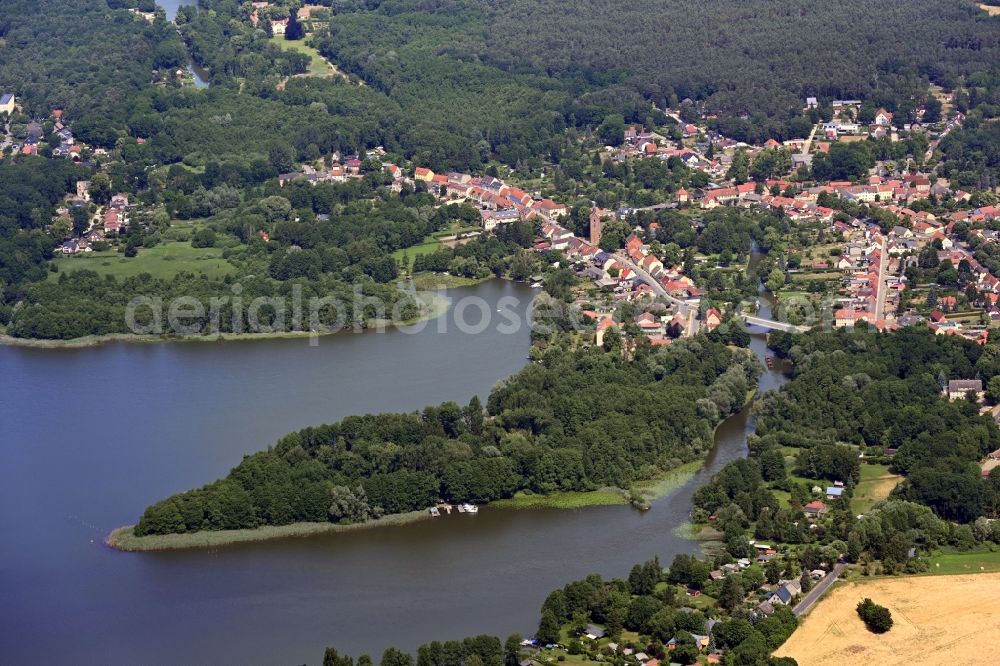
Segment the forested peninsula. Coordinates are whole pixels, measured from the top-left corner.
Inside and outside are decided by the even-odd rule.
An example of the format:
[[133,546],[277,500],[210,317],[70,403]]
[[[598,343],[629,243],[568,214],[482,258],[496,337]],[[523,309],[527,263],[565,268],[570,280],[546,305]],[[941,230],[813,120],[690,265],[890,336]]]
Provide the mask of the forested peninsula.
[[[452,402],[426,408],[420,413],[359,416],[289,434],[268,450],[247,457],[224,479],[149,506],[134,529],[121,531],[110,542],[131,549],[144,549],[142,537],[171,534],[186,535],[203,531],[242,530],[304,522],[358,524],[384,516],[426,509],[437,501],[483,503],[525,492],[544,494],[612,487],[628,490],[636,480],[656,477],[704,454],[712,447],[714,426],[723,418],[743,406],[761,371],[759,361],[747,350],[703,337],[657,348],[641,345],[628,355],[621,348],[576,350],[553,344],[541,359],[495,387],[484,407],[477,397],[464,407]],[[198,537],[177,540],[178,545],[199,543]],[[163,539],[146,541],[163,548]]]

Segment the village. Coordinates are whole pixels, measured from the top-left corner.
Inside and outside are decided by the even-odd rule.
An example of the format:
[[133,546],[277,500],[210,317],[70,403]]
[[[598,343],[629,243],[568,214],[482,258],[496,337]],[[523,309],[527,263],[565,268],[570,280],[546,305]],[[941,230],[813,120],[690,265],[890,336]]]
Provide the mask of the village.
[[[499,226],[523,220],[535,223],[538,234],[535,251],[560,251],[576,272],[608,296],[599,310],[583,297],[579,302],[596,323],[594,344],[602,345],[607,330],[624,326],[614,316],[618,302],[636,303],[635,325],[655,345],[717,328],[730,315],[773,330],[803,330],[810,325],[852,326],[862,322],[882,330],[921,323],[942,335],[957,335],[985,344],[991,327],[1000,321],[1000,280],[975,257],[975,248],[1000,241],[993,225],[1000,220],[1000,208],[994,205],[972,205],[973,195],[915,167],[880,161],[861,181],[817,181],[808,176],[816,155],[827,153],[836,142],[883,137],[894,142],[917,133],[933,133],[927,152],[962,120],[960,112],[934,123],[894,125],[893,114],[879,108],[865,125],[857,122],[864,110],[859,100],[835,100],[831,120],[817,122],[808,138],[778,142],[772,139],[757,147],[734,141],[708,128],[707,121],[684,122],[680,110],[665,109],[665,116],[674,124],[670,132],[656,132],[634,124],[626,127],[621,147],[604,149],[604,157],[619,162],[634,160],[680,160],[693,174],[691,181],[703,186],[675,189],[671,199],[641,210],[682,210],[696,226],[700,212],[729,207],[768,212],[796,225],[819,225],[843,241],[840,254],[788,269],[789,278],[818,279],[837,284],[834,297],[816,305],[809,321],[759,319],[748,304],[731,305],[738,310],[725,312],[721,303],[702,307],[704,291],[679,265],[667,265],[649,249],[660,224],[636,225],[622,247],[601,249],[602,228],[611,221],[628,221],[638,209],[625,207],[614,210],[591,207],[588,236],[576,236],[563,224],[571,206],[495,177],[454,172],[436,173],[425,166],[392,164],[381,147],[356,155],[334,154],[321,161],[278,176],[278,182],[345,183],[375,168],[384,172],[389,191],[400,192],[404,187],[432,192],[442,204],[469,204],[480,210],[480,233],[493,233]],[[130,224],[128,196],[120,193],[104,206],[93,205],[87,182],[80,182],[56,216],[76,232],[62,242],[58,252],[70,256],[108,247]],[[109,153],[79,143],[57,108],[47,119],[30,120],[20,141],[11,136],[9,121],[5,126],[4,154],[37,155],[43,139],[52,158],[65,158],[86,164]],[[932,247],[934,265],[958,268],[964,292],[944,293],[948,285],[916,285],[912,269]],[[779,165],[773,177],[742,182],[733,165],[763,155],[775,155]],[[13,94],[0,96],[0,111],[10,118],[18,111]],[[928,203],[952,201],[953,213],[935,216]],[[90,223],[73,225],[74,208],[87,207]],[[816,109],[816,99],[808,98],[804,110]],[[266,3],[254,3],[254,12],[266,10]]]
[[[839,283],[838,294],[806,324],[842,327],[864,322],[881,330],[917,324],[927,325],[938,334],[959,335],[985,345],[991,325],[1000,319],[1000,280],[974,256],[975,247],[997,241],[997,232],[990,227],[1000,220],[1000,208],[994,205],[971,205],[973,194],[916,169],[901,170],[898,165],[879,163],[860,183],[848,181],[819,182],[801,178],[817,153],[826,153],[837,140],[886,137],[893,141],[931,128],[917,123],[894,127],[892,113],[878,109],[869,126],[846,121],[862,113],[859,100],[833,101],[837,121],[818,123],[812,135],[822,132],[821,140],[768,141],[761,146],[742,145],[689,122],[685,123],[669,109],[667,115],[679,122],[680,143],[635,125],[626,128],[624,146],[607,152],[614,159],[679,159],[711,180],[703,188],[676,190],[673,199],[649,208],[687,210],[696,224],[697,211],[727,206],[770,212],[792,223],[822,225],[844,242],[838,256],[790,270],[790,274],[816,272]],[[627,220],[637,209],[591,210],[589,237],[577,237],[559,222],[570,212],[567,206],[490,177],[480,178],[462,174],[438,174],[418,166],[413,177],[446,202],[469,202],[481,209],[483,232],[517,220],[536,220],[540,233],[535,250],[558,250],[577,265],[578,273],[614,295],[616,301],[660,300],[671,308],[667,315],[640,314],[637,323],[655,345],[667,343],[670,338],[714,329],[728,313],[752,317],[750,312],[722,313],[716,308],[699,308],[703,292],[678,266],[667,266],[648,251],[659,225],[654,221],[646,231],[637,225],[623,247],[613,252],[600,250],[601,226],[609,220]],[[975,297],[975,304],[961,294],[937,294],[947,285],[913,285],[909,271],[929,246],[935,251],[935,264],[961,266],[965,291]],[[751,159],[767,150],[790,153],[788,176],[740,183],[725,178],[738,154]],[[598,321],[597,344],[601,344],[603,330],[621,324],[612,320],[610,312],[594,314]],[[960,113],[942,123],[928,150],[963,119]],[[844,211],[851,206],[879,212],[880,221],[850,215]],[[951,200],[956,211],[937,217],[928,204]],[[775,330],[798,330],[767,321],[755,322]],[[397,184],[404,181],[397,166],[388,166]],[[901,295],[908,287],[918,296],[905,302]],[[889,226],[879,222],[887,218],[896,221]],[[809,98],[807,109],[817,102]]]
[[[799,330],[805,325],[852,326],[862,321],[881,330],[923,323],[939,334],[960,335],[984,344],[992,324],[1000,321],[1000,280],[976,259],[971,243],[996,243],[998,233],[988,227],[1000,218],[1000,207],[984,206],[963,208],[940,218],[919,204],[932,201],[970,202],[972,195],[922,172],[889,173],[885,165],[878,165],[862,184],[842,180],[824,183],[778,178],[740,183],[724,178],[740,152],[751,158],[767,150],[791,152],[791,174],[811,162],[810,143],[817,152],[828,151],[831,143],[858,129],[853,125],[817,125],[813,132],[823,131],[824,140],[770,141],[761,146],[742,145],[687,122],[680,126],[681,143],[634,125],[626,128],[624,147],[610,151],[612,159],[678,159],[710,180],[703,188],[677,189],[672,200],[651,208],[687,211],[695,225],[699,211],[728,206],[769,212],[797,224],[820,224],[844,240],[840,256],[818,261],[789,272],[839,281],[839,294],[807,323],[757,320],[752,311],[723,312],[717,307],[700,307],[704,291],[677,265],[667,265],[648,250],[659,225],[637,226],[618,251],[601,250],[602,227],[611,220],[627,220],[636,210],[624,207],[614,211],[592,207],[588,236],[578,237],[561,224],[571,207],[494,177],[451,172],[439,173],[418,165],[405,168],[385,161],[385,151],[378,147],[360,155],[333,155],[322,165],[303,164],[299,170],[278,175],[278,182],[339,183],[361,178],[373,164],[385,171],[391,191],[399,192],[405,187],[427,190],[444,203],[468,203],[481,211],[481,233],[491,233],[500,226],[524,219],[535,223],[539,233],[535,251],[559,250],[581,275],[609,295],[607,309],[586,311],[596,320],[595,344],[602,344],[606,329],[623,325],[613,317],[615,303],[626,301],[641,305],[635,322],[653,345],[716,328],[729,314],[753,318],[751,322],[775,330]],[[909,282],[907,271],[928,246],[935,248],[937,261],[961,268],[982,304],[979,316],[970,316],[968,301],[959,295],[938,294],[933,304],[911,300],[905,312],[899,309]],[[62,244],[61,252],[71,256],[124,230],[130,221],[120,195],[111,206],[96,212],[100,223]],[[56,110],[49,122],[66,142],[57,153],[79,160],[81,151]],[[887,231],[877,221],[847,215],[841,203],[879,210],[897,221]],[[916,127],[892,128],[890,113],[879,110],[870,128],[871,133],[914,132]],[[89,203],[86,183],[80,183],[76,197],[68,197],[68,207]],[[857,101],[835,102],[841,113],[852,117]],[[34,151],[38,139],[28,138],[21,150]],[[28,131],[37,137],[42,126],[34,121]],[[963,239],[955,235],[956,226],[966,231]],[[58,215],[67,217],[71,208],[62,208]]]

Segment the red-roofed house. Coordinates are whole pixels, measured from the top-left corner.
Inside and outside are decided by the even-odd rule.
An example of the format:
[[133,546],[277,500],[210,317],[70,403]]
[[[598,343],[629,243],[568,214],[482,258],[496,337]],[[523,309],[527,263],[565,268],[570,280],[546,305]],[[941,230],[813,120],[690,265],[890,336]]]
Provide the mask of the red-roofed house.
[[876,125],[888,127],[892,125],[893,114],[882,108],[880,108],[875,115],[874,122]]
[[568,213],[567,207],[563,204],[556,203],[550,199],[543,199],[543,200],[535,202],[532,208],[537,211],[545,218],[551,221],[560,218]]
[[827,504],[819,500],[815,500],[806,504],[803,510],[806,515],[810,517],[820,517],[826,514],[828,510]]
[[120,211],[112,208],[106,212],[103,218],[103,228],[106,233],[118,233],[122,226]]
[[710,332],[716,329],[722,323],[722,315],[715,307],[707,309],[705,316],[705,324],[708,331]]

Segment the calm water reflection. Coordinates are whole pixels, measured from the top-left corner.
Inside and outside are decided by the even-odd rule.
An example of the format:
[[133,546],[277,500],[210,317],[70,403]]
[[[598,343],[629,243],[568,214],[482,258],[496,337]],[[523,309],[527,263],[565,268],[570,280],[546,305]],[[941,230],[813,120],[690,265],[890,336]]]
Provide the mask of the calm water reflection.
[[[85,350],[37,351],[0,347],[0,508],[0,625],[0,662],[16,664],[201,663],[279,664],[318,663],[327,644],[354,654],[379,654],[389,644],[411,649],[421,642],[483,633],[533,632],[540,603],[550,589],[591,572],[623,577],[632,563],[657,555],[668,561],[676,552],[693,552],[697,546],[672,534],[686,519],[693,490],[728,460],[745,454],[745,434],[752,425],[745,411],[723,424],[707,466],[695,479],[642,514],[626,507],[513,512],[485,509],[475,516],[457,514],[415,524],[316,538],[287,540],[213,550],[139,555],[114,552],[100,545],[102,536],[117,525],[133,522],[148,502],[220,477],[245,454],[269,445],[287,431],[356,413],[414,409],[443,400],[485,396],[495,381],[518,370],[525,362],[529,334],[503,335],[493,330],[474,336],[428,327],[418,334],[389,333],[327,337],[316,349],[299,340],[213,344],[117,345]],[[530,299],[530,289],[497,281],[457,293],[477,293],[494,305],[505,294]],[[781,377],[768,372],[762,386],[776,386]]]

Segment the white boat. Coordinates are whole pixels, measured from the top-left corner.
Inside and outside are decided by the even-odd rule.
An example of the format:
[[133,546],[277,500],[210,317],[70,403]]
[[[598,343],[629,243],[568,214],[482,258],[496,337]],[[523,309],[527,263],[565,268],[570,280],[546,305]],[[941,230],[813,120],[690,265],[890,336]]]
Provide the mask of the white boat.
[[544,285],[540,282],[536,282],[532,284],[531,283],[531,288],[542,288],[543,286]]
[[436,517],[440,516],[440,512],[438,508],[436,507],[429,507],[429,512],[431,516]]
[[478,507],[474,505],[468,503],[464,505],[464,509],[466,513],[474,514],[478,513]]

